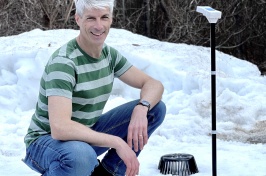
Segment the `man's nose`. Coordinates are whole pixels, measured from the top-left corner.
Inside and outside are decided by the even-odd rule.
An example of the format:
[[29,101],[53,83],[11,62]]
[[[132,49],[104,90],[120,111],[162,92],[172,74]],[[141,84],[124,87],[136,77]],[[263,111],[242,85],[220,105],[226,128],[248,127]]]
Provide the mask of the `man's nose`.
[[103,23],[101,19],[97,19],[95,22],[95,28],[99,30],[101,30],[103,27]]

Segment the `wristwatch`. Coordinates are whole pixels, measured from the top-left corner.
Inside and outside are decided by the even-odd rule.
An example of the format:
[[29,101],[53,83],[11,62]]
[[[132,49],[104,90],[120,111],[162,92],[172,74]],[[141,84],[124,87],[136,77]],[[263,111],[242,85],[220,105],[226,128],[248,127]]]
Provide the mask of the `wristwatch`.
[[148,112],[150,109],[150,103],[148,101],[144,100],[140,100],[137,105],[140,105],[148,107]]

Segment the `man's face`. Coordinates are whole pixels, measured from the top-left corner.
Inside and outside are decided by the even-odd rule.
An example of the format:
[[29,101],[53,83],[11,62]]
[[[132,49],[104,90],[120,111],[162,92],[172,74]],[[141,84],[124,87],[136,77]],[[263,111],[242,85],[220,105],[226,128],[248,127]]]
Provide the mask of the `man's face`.
[[111,26],[112,20],[112,15],[108,7],[103,9],[88,9],[84,10],[82,17],[76,15],[76,21],[80,28],[81,35],[82,39],[86,41],[88,45],[97,46],[102,46],[109,32]]

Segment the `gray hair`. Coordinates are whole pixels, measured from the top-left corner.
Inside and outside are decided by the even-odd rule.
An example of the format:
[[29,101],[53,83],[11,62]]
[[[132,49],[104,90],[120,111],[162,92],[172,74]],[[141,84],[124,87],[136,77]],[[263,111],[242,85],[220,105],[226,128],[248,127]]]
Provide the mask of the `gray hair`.
[[79,16],[82,16],[85,9],[90,9],[94,8],[97,9],[102,9],[108,7],[109,7],[111,14],[113,13],[113,9],[115,4],[114,0],[75,0],[76,12]]

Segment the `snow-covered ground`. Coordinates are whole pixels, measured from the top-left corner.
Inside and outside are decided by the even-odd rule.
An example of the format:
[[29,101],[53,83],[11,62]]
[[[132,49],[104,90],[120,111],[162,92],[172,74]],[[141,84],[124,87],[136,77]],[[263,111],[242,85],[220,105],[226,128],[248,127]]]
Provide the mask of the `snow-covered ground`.
[[[161,175],[157,167],[161,156],[166,154],[177,153],[186,153],[191,154],[195,157],[199,172],[194,176],[212,176],[211,112],[210,72],[210,48],[183,44],[176,44],[158,41],[120,29],[111,29],[106,43],[119,50],[136,66],[152,76],[162,81],[165,87],[163,99],[167,106],[167,112],[165,121],[149,140],[139,158],[141,165],[140,176],[157,176]],[[266,176],[266,146],[265,142],[266,128],[266,77],[261,76],[257,67],[250,63],[217,51],[216,53],[217,65],[217,171],[219,176]],[[39,80],[45,65],[51,53],[63,44],[78,35],[79,31],[75,30],[56,30],[44,31],[38,29],[15,36],[0,37],[0,164],[0,176],[40,176],[27,167],[21,160],[25,154],[25,147],[23,141],[32,114],[33,114],[39,88]],[[139,91],[129,87],[116,80],[113,92],[107,105],[105,111],[127,101],[138,98]]]

